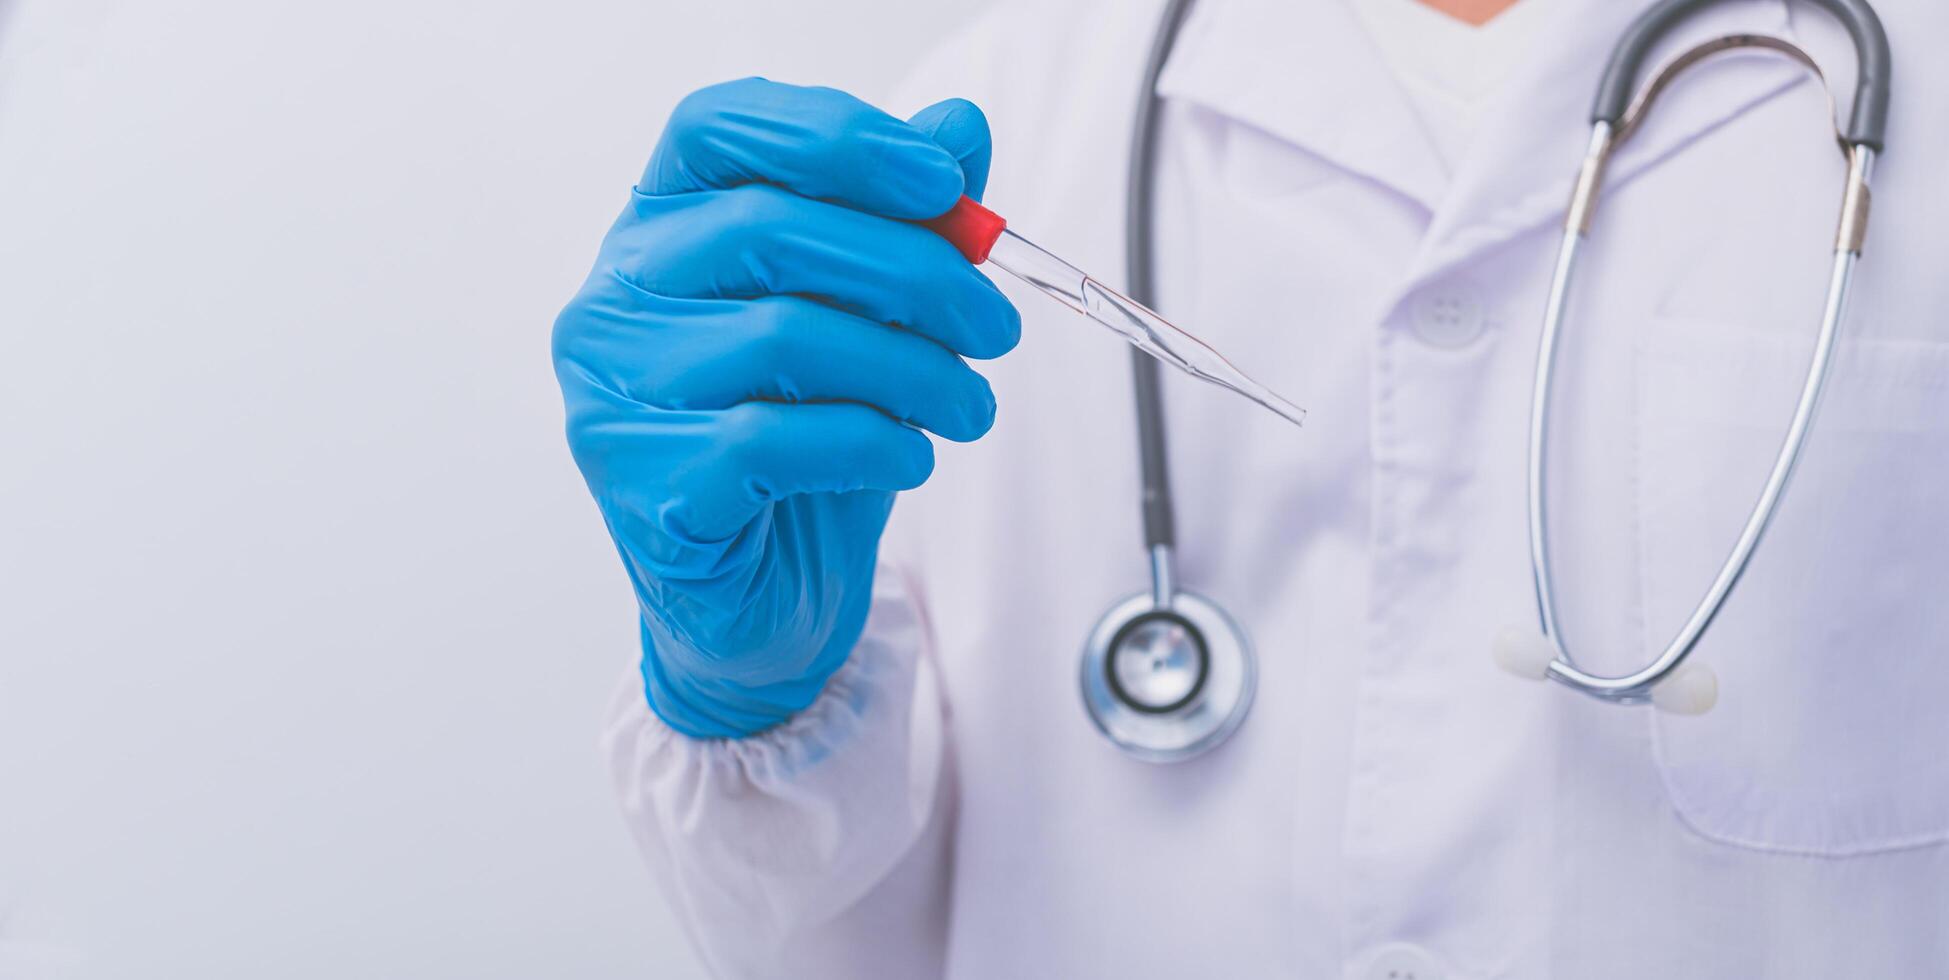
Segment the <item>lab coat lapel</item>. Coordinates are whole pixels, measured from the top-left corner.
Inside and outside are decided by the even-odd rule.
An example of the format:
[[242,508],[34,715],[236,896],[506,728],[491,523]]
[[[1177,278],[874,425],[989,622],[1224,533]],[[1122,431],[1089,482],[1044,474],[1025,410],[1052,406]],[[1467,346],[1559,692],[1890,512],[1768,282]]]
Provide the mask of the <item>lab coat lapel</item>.
[[1195,5],[1157,87],[1164,97],[1192,102],[1263,130],[1344,169],[1392,189],[1431,212],[1441,198],[1448,177],[1422,126],[1354,13],[1344,0],[1203,0]]
[[[1600,75],[1618,37],[1651,0],[1556,0],[1560,5],[1527,66],[1516,72],[1457,169],[1454,183],[1438,208],[1401,294],[1458,266],[1479,254],[1562,217],[1590,130],[1589,109]],[[1806,77],[1802,69],[1774,56],[1730,54],[1719,64],[1701,66],[1664,95],[1642,129],[1614,155],[1604,184],[1608,192],[1682,151],[1688,145]],[[1746,0],[1717,5],[1693,17],[1655,51],[1646,68],[1650,71],[1676,53],[1710,37],[1739,32],[1786,34],[1787,18],[1783,0]]]

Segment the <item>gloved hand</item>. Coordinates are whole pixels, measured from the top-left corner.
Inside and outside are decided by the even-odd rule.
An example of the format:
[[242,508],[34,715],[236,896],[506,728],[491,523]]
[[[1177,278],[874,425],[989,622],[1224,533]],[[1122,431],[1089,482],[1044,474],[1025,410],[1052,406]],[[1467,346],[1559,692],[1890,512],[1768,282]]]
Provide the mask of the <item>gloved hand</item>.
[[651,708],[672,728],[695,737],[741,737],[775,725],[810,704],[859,639],[868,609],[878,542],[896,491],[920,486],[933,467],[933,447],[922,428],[957,442],[978,439],[992,424],[995,405],[988,383],[961,359],[997,357],[1016,344],[1020,318],[1002,294],[945,240],[911,221],[937,216],[984,186],[990,151],[986,120],[971,102],[944,101],[903,122],[839,91],[746,79],[699,90],[677,107],[628,205],[601,245],[594,271],[554,325],[554,361],[566,403],[568,441],[632,579],[641,612],[644,684]]

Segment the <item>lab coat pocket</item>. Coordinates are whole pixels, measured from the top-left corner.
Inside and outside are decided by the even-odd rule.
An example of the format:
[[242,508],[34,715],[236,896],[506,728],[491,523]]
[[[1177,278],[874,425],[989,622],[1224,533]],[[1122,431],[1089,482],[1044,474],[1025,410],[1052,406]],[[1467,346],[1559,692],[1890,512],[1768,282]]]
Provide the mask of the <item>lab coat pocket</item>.
[[[1949,841],[1949,562],[1949,344],[1848,339],[1844,332],[1802,460],[1746,574],[1693,655],[1719,675],[1720,703],[1704,716],[1682,717],[1648,710],[1658,765],[1676,812],[1694,831],[1717,842],[1773,851],[1840,857]],[[1697,603],[1737,536],[1781,443],[1811,352],[1811,336],[1799,342],[1708,322],[1668,320],[1653,324],[1639,349],[1638,508],[1646,651],[1662,648]]]

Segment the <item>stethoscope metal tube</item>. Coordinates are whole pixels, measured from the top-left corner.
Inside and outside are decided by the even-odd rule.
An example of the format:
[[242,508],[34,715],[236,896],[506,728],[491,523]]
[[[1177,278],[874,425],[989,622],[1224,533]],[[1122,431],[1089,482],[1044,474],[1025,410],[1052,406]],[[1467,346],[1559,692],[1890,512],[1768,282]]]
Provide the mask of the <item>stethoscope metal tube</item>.
[[1753,508],[1714,579],[1676,635],[1652,661],[1635,671],[1611,677],[1578,668],[1561,634],[1549,545],[1548,473],[1549,417],[1558,341],[1581,246],[1590,231],[1608,158],[1638,127],[1650,105],[1679,72],[1721,51],[1757,47],[1782,53],[1821,76],[1817,65],[1803,50],[1779,38],[1740,34],[1715,39],[1688,50],[1659,71],[1627,107],[1622,105],[1646,51],[1666,30],[1710,0],[1666,0],[1640,18],[1614,55],[1600,90],[1590,138],[1566,217],[1540,335],[1531,404],[1527,479],[1529,551],[1541,637],[1514,629],[1497,640],[1496,658],[1514,672],[1553,680],[1594,697],[1616,703],[1656,702],[1671,711],[1706,711],[1716,699],[1716,680],[1704,668],[1686,668],[1687,660],[1748,567],[1799,462],[1822,395],[1866,231],[1872,170],[1887,115],[1888,46],[1874,13],[1863,0],[1815,0],[1843,20],[1853,35],[1860,66],[1852,119],[1836,133],[1848,165],[1832,266],[1815,346],[1788,429]]
[[1152,589],[1152,600],[1155,607],[1162,609],[1169,608],[1176,594],[1175,554],[1171,544],[1158,543],[1149,548]]

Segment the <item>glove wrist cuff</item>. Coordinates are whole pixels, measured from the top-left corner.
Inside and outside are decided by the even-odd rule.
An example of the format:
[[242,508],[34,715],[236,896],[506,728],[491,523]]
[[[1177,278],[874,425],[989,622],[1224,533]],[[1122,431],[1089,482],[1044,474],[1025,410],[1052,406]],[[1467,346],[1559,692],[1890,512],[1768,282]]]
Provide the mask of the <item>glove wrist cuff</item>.
[[653,713],[672,730],[696,739],[740,739],[754,736],[781,725],[816,701],[829,678],[845,662],[845,656],[819,656],[818,661],[831,661],[831,666],[803,679],[787,683],[746,686],[724,678],[699,678],[671,667],[670,658],[659,656],[653,631],[645,624],[641,630],[641,669],[646,699]]

